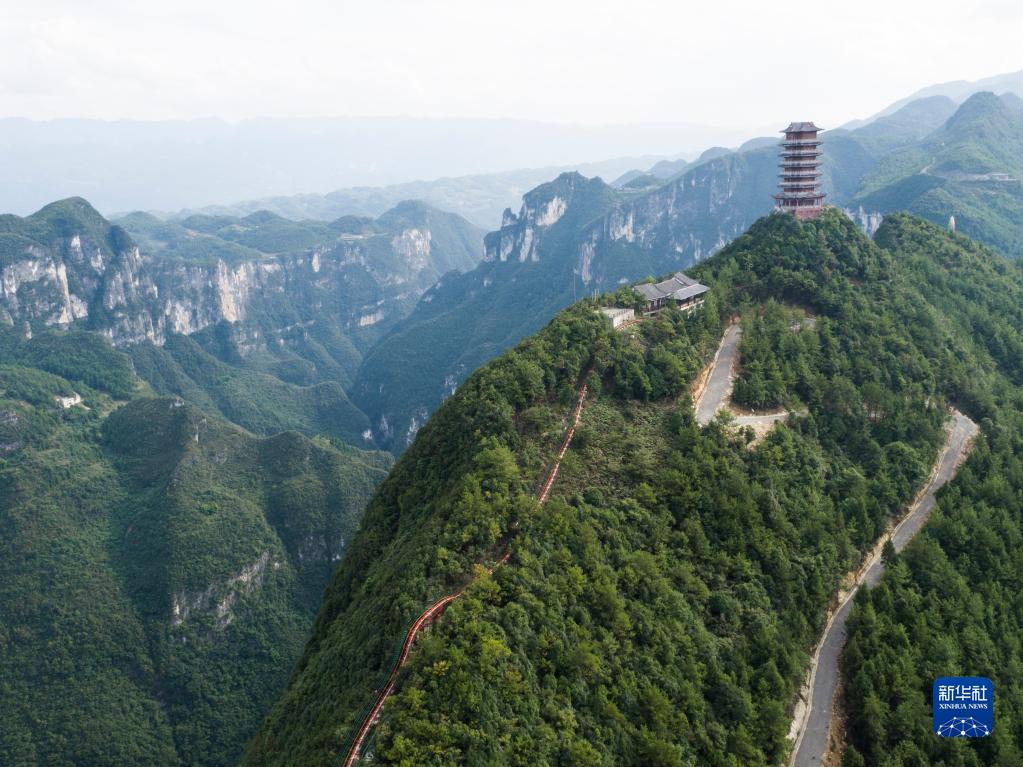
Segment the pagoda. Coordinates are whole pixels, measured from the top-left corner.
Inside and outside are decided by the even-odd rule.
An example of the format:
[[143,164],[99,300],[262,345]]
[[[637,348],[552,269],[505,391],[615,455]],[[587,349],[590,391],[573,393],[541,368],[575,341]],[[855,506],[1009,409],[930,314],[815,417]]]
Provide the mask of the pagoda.
[[792,213],[800,220],[816,218],[822,212],[825,194],[820,190],[820,172],[821,142],[818,137],[819,128],[812,122],[793,122],[784,130],[785,136],[781,143],[780,161],[780,192],[774,195],[777,210]]

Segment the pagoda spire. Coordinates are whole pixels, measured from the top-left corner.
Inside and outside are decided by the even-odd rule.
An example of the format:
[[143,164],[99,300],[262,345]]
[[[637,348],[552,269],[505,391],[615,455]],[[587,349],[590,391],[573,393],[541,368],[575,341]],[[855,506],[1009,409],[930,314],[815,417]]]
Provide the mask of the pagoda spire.
[[818,137],[819,128],[812,122],[792,122],[783,132],[785,136],[780,145],[780,175],[779,192],[774,195],[776,210],[792,213],[800,220],[816,218],[822,212],[825,195],[820,189],[820,172],[821,142]]

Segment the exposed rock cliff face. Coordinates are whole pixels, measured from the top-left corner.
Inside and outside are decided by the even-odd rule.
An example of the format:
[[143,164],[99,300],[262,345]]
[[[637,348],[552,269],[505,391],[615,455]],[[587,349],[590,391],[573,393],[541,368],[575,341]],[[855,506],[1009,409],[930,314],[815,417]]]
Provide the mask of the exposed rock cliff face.
[[270,564],[270,553],[267,549],[254,562],[229,577],[222,583],[216,583],[199,592],[180,591],[172,595],[172,605],[171,626],[178,627],[185,623],[193,613],[203,612],[212,616],[218,629],[226,628],[234,619],[233,608],[241,596],[254,592],[261,586],[264,573],[268,565],[277,570],[283,565],[277,558]]
[[[774,148],[726,156],[699,165],[678,178],[645,194],[612,196],[609,187],[594,195],[593,182],[570,173],[525,195],[520,214],[506,210],[499,230],[487,236],[484,262],[539,261],[541,256],[563,258],[566,254],[544,246],[553,226],[581,204],[587,211],[573,217],[582,224],[573,235],[574,270],[585,286],[595,281],[601,287],[644,276],[643,269],[663,270],[689,265],[714,252],[743,231],[755,219],[770,211],[775,154]],[[581,203],[580,190],[588,189],[590,200]]]
[[[106,222],[84,199],[57,202],[26,218],[0,216],[0,307],[12,321],[63,327],[78,324],[108,336],[117,347],[147,342],[162,345],[169,334],[194,334],[221,322],[257,326],[261,332],[242,333],[250,342],[282,329],[277,316],[315,323],[324,309],[337,316],[343,330],[355,330],[401,317],[421,292],[447,270],[471,268],[482,253],[479,232],[458,217],[412,203],[397,207],[379,226],[368,220],[344,221],[343,225],[309,225],[296,236],[294,229],[303,226],[270,216],[167,223],[139,213],[123,219],[124,228]],[[146,245],[140,250],[132,235]]]
[[872,237],[880,227],[884,217],[883,214],[877,211],[867,211],[861,206],[854,210],[847,208],[845,210],[846,214],[856,222],[868,237]]

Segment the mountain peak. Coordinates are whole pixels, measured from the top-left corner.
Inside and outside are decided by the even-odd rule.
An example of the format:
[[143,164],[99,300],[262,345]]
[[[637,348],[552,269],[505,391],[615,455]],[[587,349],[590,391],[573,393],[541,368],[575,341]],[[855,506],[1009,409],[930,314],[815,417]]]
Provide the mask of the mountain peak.
[[111,225],[85,198],[75,196],[53,202],[47,205],[24,219],[28,222],[43,224],[55,225],[63,229],[109,229]]
[[951,131],[977,128],[994,120],[1003,121],[1012,121],[1015,117],[1006,103],[992,92],[988,91],[983,91],[974,94],[964,101],[946,123],[946,129]]
[[1023,112],[1023,98],[1012,92],[1005,92],[999,97],[1005,105],[1009,107],[1012,110],[1018,112]]
[[415,225],[420,226],[425,224],[430,217],[440,214],[448,214],[425,202],[417,199],[406,199],[399,202],[378,217],[377,222],[381,225],[388,228],[395,226]]
[[542,242],[547,231],[566,218],[578,225],[604,214],[617,197],[614,189],[599,178],[587,178],[575,171],[561,174],[554,180],[539,186],[524,195],[520,211],[517,216],[509,210],[505,212],[500,229],[485,236],[485,261],[501,260],[538,261]]
[[62,251],[70,247],[79,258],[83,252],[98,250],[106,257],[127,252],[136,246],[134,241],[121,227],[113,224],[106,219],[86,200],[80,197],[71,197],[50,203],[27,217],[7,216],[0,218],[0,231],[18,236],[18,243],[11,252],[12,256],[19,257],[32,243],[45,249],[54,248]]
[[[701,153],[696,162],[702,162],[720,157],[731,153],[733,150],[726,147],[716,146],[707,149]],[[775,140],[773,143],[777,143]]]
[[[986,376],[1013,372],[1007,361],[976,372],[998,339],[977,335],[969,317],[977,301],[1015,342],[1019,286],[996,255],[977,250],[952,269],[947,264],[966,249],[965,239],[907,217],[888,226],[886,238],[903,229],[897,252],[867,239],[840,210],[831,209],[805,224],[788,215],[768,215],[693,271],[712,291],[697,316],[666,310],[618,334],[596,308],[635,300],[630,289],[571,305],[531,338],[477,370],[423,426],[368,508],[360,535],[335,574],[306,655],[242,762],[247,767],[339,763],[368,732],[362,722],[379,720],[372,746],[373,764],[518,764],[524,760],[569,764],[779,764],[788,753],[786,711],[805,677],[813,640],[835,589],[914,496],[940,446],[947,395],[987,408]],[[725,418],[700,428],[686,393],[716,353],[730,317],[742,313],[742,342],[731,402],[761,412],[792,408],[751,450],[754,433]],[[453,327],[436,314],[432,346],[451,345]],[[798,577],[777,577],[779,562],[810,562]],[[636,704],[638,687],[662,714],[654,734],[648,705]],[[762,511],[764,502],[786,515],[784,531]],[[417,630],[431,620],[430,640],[411,645]],[[748,728],[755,734],[737,741],[723,734]],[[493,292],[478,305],[494,305]]]
[[538,186],[523,196],[524,204],[529,205],[541,201],[545,201],[559,195],[573,194],[580,189],[596,188],[609,188],[601,178],[587,178],[577,171],[563,172],[553,180]]
[[59,213],[63,213],[72,212],[78,215],[99,218],[103,218],[101,214],[84,198],[79,196],[73,196],[49,203],[31,215],[30,217],[42,217]]
[[264,209],[252,213],[240,219],[245,223],[255,226],[261,226],[283,222],[291,223],[287,219],[273,212]]

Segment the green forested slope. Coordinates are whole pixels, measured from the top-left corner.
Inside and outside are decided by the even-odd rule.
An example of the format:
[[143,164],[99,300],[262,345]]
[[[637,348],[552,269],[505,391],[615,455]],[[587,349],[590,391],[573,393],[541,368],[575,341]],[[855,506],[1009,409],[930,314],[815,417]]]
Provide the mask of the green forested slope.
[[173,335],[162,347],[146,344],[128,350],[137,371],[160,394],[177,395],[209,412],[220,414],[227,419],[257,434],[270,435],[287,430],[299,431],[307,435],[328,434],[354,445],[373,444],[364,434],[369,430],[369,420],[347,397],[338,381],[325,381],[306,386],[289,383],[269,374],[225,363],[206,351],[191,336]]
[[959,230],[1016,258],[1023,253],[1023,137],[1023,113],[1014,107],[1012,100],[983,92],[971,96],[943,126],[913,146],[889,155],[862,179],[860,188],[852,202],[869,210],[890,211],[907,211],[944,225],[951,214],[955,216]]
[[[325,583],[354,531],[367,498],[390,464],[389,458],[289,432],[263,440],[177,399],[145,397],[146,385],[134,377],[129,359],[96,335],[47,332],[27,340],[6,330],[0,332],[0,618],[0,764],[20,767],[32,765],[231,765],[242,747],[280,691],[309,631]],[[83,401],[63,410],[55,398],[78,394]]]
[[[330,764],[379,680],[407,623],[427,603],[465,583],[475,563],[494,557],[513,520],[520,520],[510,564],[478,579],[417,647],[369,747],[377,764],[592,765],[776,764],[785,752],[786,716],[837,582],[921,485],[938,451],[947,401],[983,418],[989,399],[977,369],[998,366],[947,314],[941,295],[922,291],[921,274],[946,272],[968,243],[898,216],[886,231],[918,227],[925,245],[917,264],[867,240],[842,214],[831,211],[816,223],[769,216],[695,271],[714,289],[705,309],[691,318],[665,315],[643,323],[635,336],[611,333],[586,301],[566,310],[537,335],[475,373],[427,424],[372,501],[349,556],[333,579],[311,640],[289,686],[248,751],[245,765]],[[743,371],[740,387],[775,380],[772,398],[805,410],[751,451],[746,433],[717,422],[698,430],[685,390],[719,338],[724,318],[737,311],[747,318],[746,354],[768,349],[776,369]],[[591,398],[548,505],[539,510],[532,496],[571,407],[571,392],[585,377]],[[993,275],[990,287],[1008,300],[1015,288],[1016,267],[984,251],[972,255]],[[788,306],[813,311],[817,323],[792,328]],[[948,289],[968,301],[969,287],[953,283]]]
[[[885,767],[1023,765],[1023,603],[1020,578],[1023,573],[1023,398],[1023,276],[1017,266],[960,237],[937,237],[932,229],[901,216],[888,222],[877,236],[919,279],[922,294],[946,307],[944,320],[976,360],[971,377],[977,414],[984,417],[982,435],[956,481],[943,492],[930,522],[919,537],[893,562],[878,589],[862,593],[849,620],[849,641],[844,658],[850,746],[845,758],[850,767],[867,764]],[[991,737],[972,742],[939,739],[931,731],[931,687],[937,676],[976,675],[992,678],[996,691],[995,731]]]

